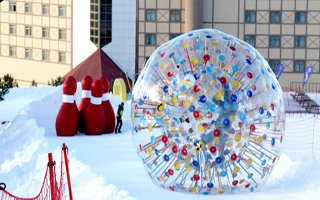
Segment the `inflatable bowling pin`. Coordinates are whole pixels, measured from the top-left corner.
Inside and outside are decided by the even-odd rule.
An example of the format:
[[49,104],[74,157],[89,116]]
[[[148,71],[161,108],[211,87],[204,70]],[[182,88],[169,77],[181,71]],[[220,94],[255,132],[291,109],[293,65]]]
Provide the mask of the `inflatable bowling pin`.
[[77,131],[78,120],[79,112],[78,114],[78,109],[75,103],[75,96],[77,86],[76,83],[75,79],[71,76],[70,76],[64,81],[63,86],[63,98],[61,107],[56,118],[56,132],[57,136],[73,136],[75,135]]
[[102,100],[103,90],[103,86],[100,80],[96,80],[92,85],[91,90],[91,98],[90,103],[88,107],[84,113],[84,119],[86,134],[91,135],[99,135],[103,133],[105,125],[105,118],[103,109],[101,104]]
[[81,82],[82,84],[82,93],[81,98],[82,96],[81,102],[79,106],[79,116],[78,129],[79,131],[84,133],[85,132],[84,119],[84,113],[85,111],[88,107],[90,103],[91,95],[91,86],[93,81],[91,76],[87,75],[84,77],[83,78]]
[[100,79],[99,79],[102,83],[104,87],[104,91],[102,98],[102,106],[104,111],[105,117],[105,124],[104,133],[112,133],[114,132],[115,124],[115,116],[113,108],[108,98],[109,87],[109,83],[107,79],[104,77],[100,77]]

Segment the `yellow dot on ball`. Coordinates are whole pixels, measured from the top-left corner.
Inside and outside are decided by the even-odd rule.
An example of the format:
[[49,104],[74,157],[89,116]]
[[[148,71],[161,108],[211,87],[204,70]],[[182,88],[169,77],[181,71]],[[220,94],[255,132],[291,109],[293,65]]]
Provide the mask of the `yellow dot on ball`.
[[177,97],[173,96],[171,100],[172,104],[175,105],[178,103]]
[[246,162],[247,166],[250,166],[251,165],[253,161],[252,158],[249,158],[249,160],[248,158]]
[[237,81],[233,81],[232,85],[234,89],[235,88],[238,88],[240,85],[241,84]]
[[231,148],[233,144],[234,143],[230,141],[228,142],[227,143],[227,147]]
[[189,99],[185,99],[184,101],[183,99],[183,104],[184,108],[188,108],[190,105],[190,100]]
[[151,124],[148,124],[148,128],[147,126],[149,132],[152,132],[153,128]]
[[166,64],[164,63],[162,65],[161,63],[161,68],[163,71],[166,67]]
[[240,167],[236,166],[233,171],[234,173],[238,173],[240,171]]
[[263,141],[262,135],[261,137],[260,135],[257,139],[258,143],[260,143],[260,145]]
[[196,193],[197,191],[195,187],[191,187],[190,190],[190,192]]
[[214,85],[216,82],[216,80],[215,79],[211,79],[210,81],[210,85]]
[[149,148],[148,147],[147,152],[150,157],[153,153],[152,154],[152,150],[153,149]]
[[213,41],[212,44],[215,48],[216,47],[220,44],[216,41]]
[[186,48],[190,45],[186,42],[185,42],[182,44],[182,48]]
[[191,64],[193,65],[197,65],[198,61],[198,60],[194,58],[194,59],[191,60]]
[[188,165],[187,167],[186,165],[186,171],[190,172],[192,169],[192,167]]
[[179,162],[175,162],[174,165],[175,169],[178,170],[180,169],[180,163]]
[[203,133],[204,132],[204,128],[201,123],[200,125],[199,123],[198,127],[198,131],[199,133]]
[[238,142],[241,140],[241,134],[236,134],[234,138],[235,141]]
[[215,97],[216,100],[221,100],[223,96],[224,95],[220,92],[216,92]]

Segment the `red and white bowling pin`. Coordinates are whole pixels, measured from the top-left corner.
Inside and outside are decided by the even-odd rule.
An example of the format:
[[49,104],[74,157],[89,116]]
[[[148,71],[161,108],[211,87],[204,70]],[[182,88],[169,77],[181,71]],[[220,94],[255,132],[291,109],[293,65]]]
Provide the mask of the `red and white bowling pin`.
[[110,102],[108,98],[109,87],[109,83],[107,79],[104,77],[100,77],[100,79],[99,79],[102,83],[104,87],[104,91],[102,98],[102,106],[104,111],[105,117],[105,124],[104,133],[113,133],[115,128],[115,116],[114,111]]
[[63,93],[62,104],[60,109],[56,118],[56,132],[57,136],[73,136],[75,135],[77,131],[78,119],[79,114],[78,109],[75,103],[75,95],[77,87],[75,79],[71,76],[70,76],[64,81],[63,86]]
[[79,116],[78,129],[79,131],[84,133],[85,131],[84,114],[85,111],[88,107],[90,103],[91,95],[91,87],[93,80],[91,76],[87,75],[84,77],[83,77],[81,82],[82,84],[82,93],[81,98],[82,96],[81,102],[79,106]]
[[105,118],[103,109],[101,104],[102,100],[103,90],[103,86],[100,80],[97,80],[92,84],[91,89],[91,98],[90,103],[88,107],[84,113],[84,120],[85,124],[86,134],[91,135],[99,135],[103,133],[105,125]]

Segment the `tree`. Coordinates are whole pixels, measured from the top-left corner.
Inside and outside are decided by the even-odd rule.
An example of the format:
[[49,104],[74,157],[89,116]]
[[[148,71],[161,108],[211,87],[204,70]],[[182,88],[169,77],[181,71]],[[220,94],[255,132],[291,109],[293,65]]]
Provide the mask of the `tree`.
[[4,96],[8,93],[9,93],[9,89],[14,87],[18,87],[18,84],[16,80],[9,74],[6,74],[2,77],[0,77],[0,101],[3,101],[4,100]]
[[64,80],[63,77],[59,76],[57,78],[53,79],[51,79],[48,83],[48,85],[54,86],[58,86],[63,84]]

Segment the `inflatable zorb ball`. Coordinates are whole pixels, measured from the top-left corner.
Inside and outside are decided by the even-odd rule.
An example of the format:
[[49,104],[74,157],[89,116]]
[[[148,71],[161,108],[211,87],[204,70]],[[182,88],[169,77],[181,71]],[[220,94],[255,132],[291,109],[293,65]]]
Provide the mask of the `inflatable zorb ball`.
[[184,34],[160,46],[150,57],[138,79],[133,90],[132,113],[133,128],[132,133],[137,151],[148,173],[154,182],[161,187],[175,191],[205,194],[228,193],[247,190],[253,191],[267,180],[280,155],[285,126],[285,115],[281,88],[274,74],[265,59],[250,45],[234,37],[216,30],[204,29]]

